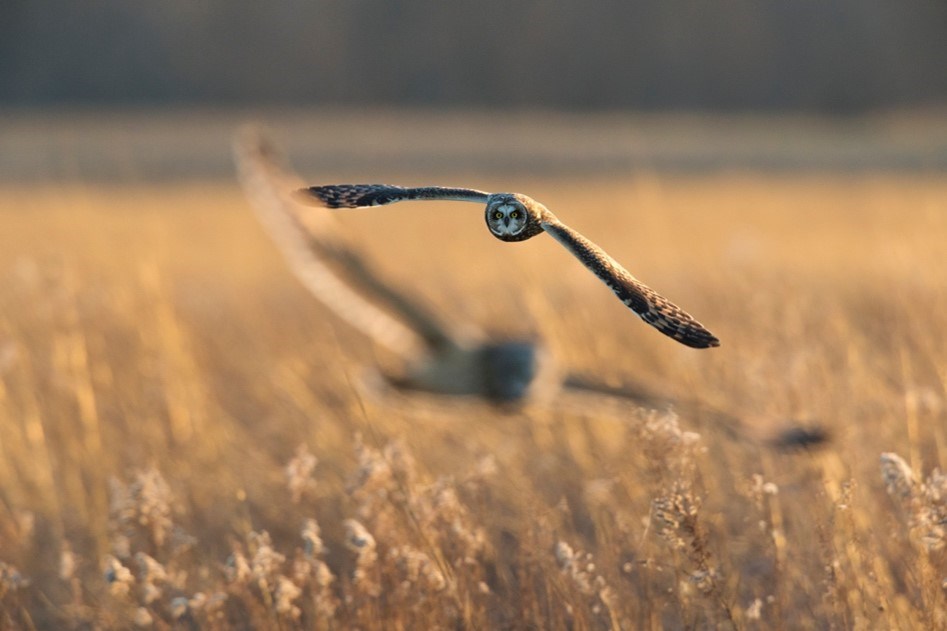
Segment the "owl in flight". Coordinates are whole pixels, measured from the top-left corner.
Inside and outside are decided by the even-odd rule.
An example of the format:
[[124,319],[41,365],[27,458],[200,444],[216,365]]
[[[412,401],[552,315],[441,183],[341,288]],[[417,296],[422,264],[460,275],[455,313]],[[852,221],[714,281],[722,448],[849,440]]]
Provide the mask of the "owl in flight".
[[[536,340],[499,340],[487,338],[472,324],[455,315],[445,322],[415,297],[382,277],[325,211],[304,219],[295,202],[301,196],[290,193],[303,183],[280,159],[280,152],[253,128],[246,128],[235,138],[234,151],[241,183],[257,215],[278,246],[292,270],[317,300],[355,329],[404,360],[405,368],[393,374],[386,370],[379,371],[384,388],[372,394],[424,392],[447,396],[477,396],[502,405],[525,403],[563,405],[576,404],[583,415],[590,409],[609,411],[612,403],[622,401],[651,408],[669,406],[712,422],[732,438],[758,440],[739,416],[688,398],[667,399],[636,383],[619,386],[600,382],[593,376],[559,371],[554,360]],[[781,449],[808,448],[829,440],[829,434],[819,426],[794,422],[767,443]],[[333,187],[336,204],[325,201],[320,204],[331,207],[355,206],[359,196],[346,192],[347,203],[341,203],[342,190],[352,191],[355,187]],[[488,194],[450,188],[447,198],[486,202]],[[407,199],[405,189],[376,186],[375,191],[396,191],[398,200]],[[419,199],[441,199],[437,188]],[[311,204],[314,194],[304,188],[304,201]],[[521,209],[509,222],[521,219]],[[379,204],[397,201],[390,196]],[[362,385],[378,385],[372,379]],[[628,408],[621,407],[623,420]],[[657,296],[647,289],[645,296]]]
[[563,223],[543,205],[524,195],[516,193],[491,193],[465,188],[430,187],[408,188],[376,184],[342,184],[310,187],[298,190],[297,198],[304,202],[334,208],[351,208],[377,206],[412,200],[440,200],[472,202],[486,204],[485,218],[488,229],[498,239],[509,242],[524,241],[544,232],[548,233],[567,249],[610,288],[620,300],[647,323],[681,343],[694,348],[719,347],[719,340],[689,314],[638,280],[599,247]]

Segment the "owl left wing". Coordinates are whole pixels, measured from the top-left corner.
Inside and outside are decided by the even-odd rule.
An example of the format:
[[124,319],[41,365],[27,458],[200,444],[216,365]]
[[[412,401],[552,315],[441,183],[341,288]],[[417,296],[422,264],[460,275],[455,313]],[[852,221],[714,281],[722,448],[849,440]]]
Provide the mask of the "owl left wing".
[[600,248],[577,232],[549,214],[541,222],[542,228],[564,246],[609,287],[623,303],[634,311],[638,316],[661,332],[683,344],[695,348],[717,347],[721,344],[718,339],[690,315],[661,295],[639,281]]
[[336,185],[315,186],[299,189],[296,194],[298,200],[304,203],[332,208],[351,208],[377,206],[412,200],[435,200],[458,201],[486,203],[489,193],[473,189],[442,187],[420,187],[410,188],[381,184],[340,184]]
[[[382,277],[356,247],[345,239],[330,212],[323,210],[304,214],[288,193],[302,184],[289,167],[283,163],[278,151],[257,131],[247,127],[235,137],[233,149],[240,181],[255,213],[282,253],[291,270],[316,299],[353,327],[408,361],[415,361],[424,351],[436,354],[450,352],[462,345],[466,338],[428,311],[423,302]],[[464,331],[473,329],[472,325],[464,325]]]

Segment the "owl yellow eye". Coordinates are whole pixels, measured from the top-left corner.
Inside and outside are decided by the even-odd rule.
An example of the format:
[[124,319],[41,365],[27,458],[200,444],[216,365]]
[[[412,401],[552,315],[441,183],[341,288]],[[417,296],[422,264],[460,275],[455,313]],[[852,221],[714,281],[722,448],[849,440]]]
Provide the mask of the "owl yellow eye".
[[513,211],[510,213],[510,217],[514,219],[517,219],[519,216],[519,212],[517,211]]
[[503,215],[504,214],[500,211],[496,211],[494,214],[494,218],[500,220],[498,219],[502,219]]

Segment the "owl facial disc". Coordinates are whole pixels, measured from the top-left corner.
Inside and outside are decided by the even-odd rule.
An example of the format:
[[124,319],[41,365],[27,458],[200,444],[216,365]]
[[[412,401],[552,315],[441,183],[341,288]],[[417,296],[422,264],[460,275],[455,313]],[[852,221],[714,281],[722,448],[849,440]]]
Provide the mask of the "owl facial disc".
[[511,193],[500,193],[490,195],[485,212],[485,218],[489,231],[498,239],[509,242],[523,241],[543,232],[540,222],[540,212],[534,207],[535,203],[525,196]]
[[518,202],[512,200],[508,202],[499,202],[488,206],[486,213],[486,219],[488,227],[493,234],[501,239],[518,236],[528,224],[528,214],[524,207]]

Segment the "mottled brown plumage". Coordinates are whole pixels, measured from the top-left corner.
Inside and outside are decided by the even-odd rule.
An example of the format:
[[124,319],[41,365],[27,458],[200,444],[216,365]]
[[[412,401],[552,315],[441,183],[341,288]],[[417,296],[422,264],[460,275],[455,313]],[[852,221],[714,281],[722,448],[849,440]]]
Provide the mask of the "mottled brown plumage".
[[387,185],[368,184],[313,186],[299,191],[300,198],[332,208],[351,208],[384,205],[406,200],[447,200],[486,203],[485,218],[489,231],[498,239],[510,242],[526,240],[546,231],[568,250],[609,287],[622,302],[646,322],[668,336],[685,345],[696,348],[719,347],[720,341],[702,325],[682,309],[638,280],[599,247],[562,222],[543,205],[524,195],[516,193],[487,193],[471,189],[436,187],[407,188]]

